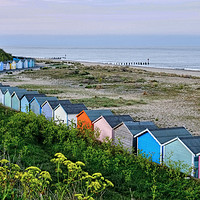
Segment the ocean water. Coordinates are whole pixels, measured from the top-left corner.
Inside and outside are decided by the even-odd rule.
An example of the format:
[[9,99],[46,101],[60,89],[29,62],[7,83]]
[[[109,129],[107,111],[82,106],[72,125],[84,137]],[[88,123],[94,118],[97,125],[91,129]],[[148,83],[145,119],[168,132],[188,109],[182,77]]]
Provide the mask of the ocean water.
[[166,68],[180,69],[195,70],[200,70],[200,47],[166,47],[130,48],[77,48],[39,47],[3,47],[4,50],[16,56],[21,56],[37,58],[45,58],[62,57],[62,59],[77,61],[95,62],[104,63],[122,64],[127,63],[133,64],[137,62],[141,63],[145,63],[149,58],[149,67]]

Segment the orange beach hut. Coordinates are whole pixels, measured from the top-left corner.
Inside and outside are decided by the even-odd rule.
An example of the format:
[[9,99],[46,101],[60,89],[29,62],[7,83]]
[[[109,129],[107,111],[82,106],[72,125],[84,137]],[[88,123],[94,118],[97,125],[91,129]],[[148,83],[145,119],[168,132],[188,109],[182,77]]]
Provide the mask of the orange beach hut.
[[89,129],[94,127],[92,123],[94,121],[102,115],[107,116],[113,115],[114,114],[110,111],[112,110],[83,110],[83,111],[79,113],[76,117],[77,117],[77,127],[80,128],[85,129]]

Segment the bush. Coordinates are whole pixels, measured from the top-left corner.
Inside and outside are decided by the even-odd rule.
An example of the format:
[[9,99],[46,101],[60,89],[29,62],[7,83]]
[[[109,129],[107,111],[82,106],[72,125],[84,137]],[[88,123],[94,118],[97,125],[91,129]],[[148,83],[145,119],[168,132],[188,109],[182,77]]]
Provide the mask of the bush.
[[46,171],[42,171],[37,167],[31,166],[22,171],[20,167],[16,164],[11,164],[8,160],[4,159],[0,160],[1,165],[0,170],[0,196],[2,200],[7,199],[37,199],[52,199],[52,197],[55,199],[73,199],[77,197],[79,199],[88,199],[92,200],[95,195],[99,193],[103,196],[103,191],[108,187],[114,187],[113,183],[103,177],[101,173],[95,173],[91,175],[81,169],[86,165],[78,160],[75,164],[69,160],[61,153],[55,153],[56,158],[55,158],[50,161],[56,164],[57,181],[54,185],[55,191],[50,193],[50,188],[49,186],[52,181],[50,173]]
[[[5,111],[1,110],[0,114],[1,118],[0,139],[0,148],[3,157],[16,162],[22,170],[31,165],[35,166],[43,171],[50,171],[52,182],[51,191],[57,190],[56,195],[60,194],[58,187],[62,188],[66,187],[66,191],[65,195],[69,195],[68,191],[68,186],[64,186],[64,180],[68,174],[68,170],[67,165],[62,165],[65,161],[73,166],[78,160],[85,163],[84,170],[91,174],[98,172],[102,174],[105,178],[110,180],[116,187],[108,190],[104,195],[104,199],[130,199],[131,197],[137,199],[200,199],[200,192],[199,194],[200,182],[192,178],[186,178],[187,174],[183,174],[176,168],[169,168],[163,165],[159,165],[148,160],[141,155],[136,156],[127,152],[120,146],[116,147],[112,145],[112,141],[108,141],[101,143],[95,139],[97,136],[92,129],[78,129],[61,124],[57,125],[54,122],[46,120],[44,116],[37,116],[31,112],[29,114],[21,113],[10,113],[8,110],[8,116]],[[55,173],[54,168],[49,160],[56,152],[60,152],[68,157],[67,161],[64,157],[59,169],[63,170]],[[76,194],[84,194],[79,196],[80,199],[87,195],[81,191]],[[96,194],[92,197],[99,199],[101,194]],[[60,185],[55,185],[58,181],[58,173],[59,177]],[[3,184],[0,189],[3,190]],[[90,190],[87,194],[91,194]]]

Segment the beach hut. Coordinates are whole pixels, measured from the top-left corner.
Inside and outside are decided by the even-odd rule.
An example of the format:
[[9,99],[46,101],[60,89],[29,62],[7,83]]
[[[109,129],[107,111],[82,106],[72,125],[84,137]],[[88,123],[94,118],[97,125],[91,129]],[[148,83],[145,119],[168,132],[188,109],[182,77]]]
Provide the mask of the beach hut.
[[76,117],[77,117],[77,127],[80,128],[91,128],[93,129],[94,127],[92,122],[94,121],[102,115],[106,116],[109,115],[109,116],[114,114],[110,111],[112,110],[83,110],[83,111],[79,113]]
[[110,115],[106,116],[101,116],[94,121],[93,120],[94,130],[99,132],[100,135],[99,136],[98,140],[102,141],[107,138],[110,139],[114,139],[114,127],[121,123],[122,122],[131,121],[135,121],[130,117],[132,116],[126,115]]
[[5,97],[5,95],[4,97],[6,90],[11,86],[7,86],[1,85],[0,88],[0,103],[4,105],[5,103],[4,104]]
[[34,59],[30,58],[28,60],[28,67],[30,68],[34,67]]
[[191,133],[187,131],[184,127],[177,127],[173,128],[165,128],[154,130],[145,129],[145,130],[141,132],[134,136],[137,140],[137,152],[139,153],[143,153],[146,157],[150,157],[151,158],[153,162],[159,163],[161,164],[163,160],[163,147],[165,143],[177,137],[181,137],[179,136],[186,137],[192,137]]
[[4,64],[1,60],[0,65],[0,71],[3,71],[4,69]]
[[32,67],[35,67],[35,60],[36,59],[32,58]]
[[28,68],[28,61],[29,60],[25,59],[23,60],[22,60],[24,64],[24,68]]
[[62,123],[67,124],[67,126],[74,124],[77,125],[77,120],[76,116],[83,110],[87,110],[86,106],[83,104],[69,104],[63,105],[59,104],[54,110],[54,121],[56,121],[58,123]]
[[7,62],[5,60],[3,63],[3,69],[6,70],[7,64]]
[[21,112],[29,113],[28,112],[30,111],[30,101],[35,97],[46,97],[46,95],[44,94],[25,94],[21,97],[20,102]]
[[23,66],[24,64],[25,63],[21,61],[23,60],[16,60],[16,68],[19,69],[25,68]]
[[177,137],[169,141],[164,144],[163,153],[163,161],[167,166],[174,165],[175,168],[178,162],[182,165],[180,166],[186,166],[183,168],[181,168],[181,171],[185,173],[188,172],[188,168],[193,168],[191,175],[195,177],[196,178],[200,178],[200,136],[195,136],[191,137]]
[[16,61],[14,59],[11,64],[11,69],[16,69]]
[[12,95],[14,91],[20,90],[25,92],[27,90],[20,89],[16,87],[10,87],[5,91],[4,96],[4,105],[11,108],[11,95]]
[[33,98],[30,102],[30,110],[36,114],[37,115],[38,115],[42,114],[42,110],[41,105],[47,100],[59,100],[55,97],[37,97],[37,96]]
[[11,108],[13,108],[15,110],[20,111],[21,109],[20,105],[21,106],[20,100],[24,94],[32,94],[36,95],[34,94],[39,94],[38,91],[25,91],[17,90],[16,92],[15,90],[11,96]]
[[6,70],[10,70],[11,69],[11,65],[12,61],[7,61],[6,66]]
[[59,104],[63,105],[67,104],[67,105],[72,103],[68,100],[47,100],[42,104],[41,108],[42,106],[42,114],[49,120],[53,119],[54,117],[54,110]]
[[139,133],[146,129],[155,130],[159,128],[152,122],[150,121],[140,121],[142,122],[136,121],[129,121],[127,122],[123,122],[114,127],[114,134],[115,132],[114,140],[114,144],[117,145],[122,145],[124,149],[126,149],[130,152],[132,152],[134,149],[135,153],[137,149],[137,144],[136,137],[134,140],[134,136]]

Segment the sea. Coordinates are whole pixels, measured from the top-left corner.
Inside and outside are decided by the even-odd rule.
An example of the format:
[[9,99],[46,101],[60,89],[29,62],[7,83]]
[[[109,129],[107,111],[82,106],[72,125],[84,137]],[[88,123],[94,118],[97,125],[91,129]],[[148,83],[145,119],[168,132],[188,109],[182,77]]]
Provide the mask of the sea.
[[54,47],[18,47],[6,46],[2,48],[7,52],[8,52],[15,56],[31,57],[36,58],[54,58],[60,60],[80,61],[85,62],[104,63],[108,64],[123,65],[135,65],[148,67],[165,68],[171,69],[190,70],[200,70],[200,47],[194,46],[196,47],[147,47],[125,48],[76,48]]

